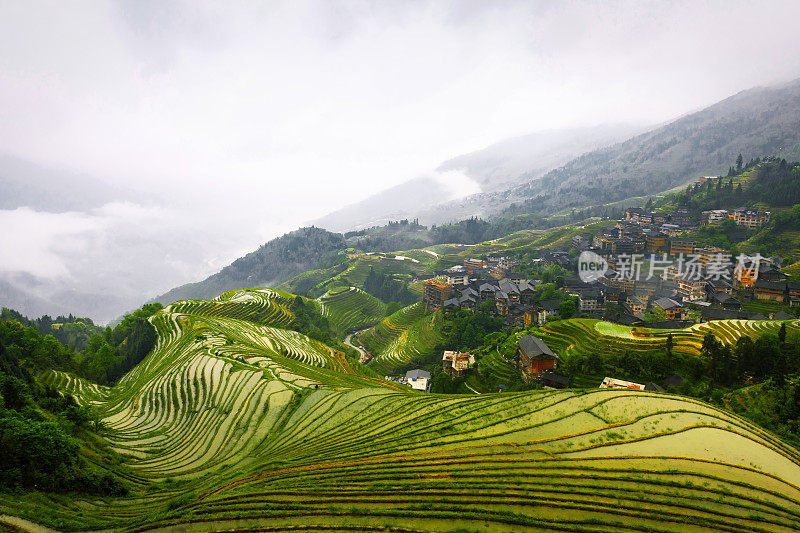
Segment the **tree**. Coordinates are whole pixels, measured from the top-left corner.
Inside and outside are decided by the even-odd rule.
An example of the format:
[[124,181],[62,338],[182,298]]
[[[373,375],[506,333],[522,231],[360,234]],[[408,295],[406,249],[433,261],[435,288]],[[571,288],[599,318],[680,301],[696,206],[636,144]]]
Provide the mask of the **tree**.
[[775,369],[776,364],[778,364],[778,360],[782,355],[778,335],[767,333],[760,336],[755,343],[755,352],[757,355],[754,362],[754,375],[759,379],[763,379],[770,375]]
[[671,332],[667,337],[666,344],[666,353],[668,358],[671,359],[672,357],[672,352],[674,344],[673,336]]
[[706,362],[709,367],[712,377],[714,381],[719,381],[720,377],[720,372],[722,368],[722,355],[721,344],[712,332],[709,332],[705,334],[701,348],[701,354],[706,360]]
[[562,319],[566,319],[570,318],[575,314],[576,308],[576,303],[572,300],[565,300],[559,304],[559,313]]
[[741,153],[737,156],[736,163],[736,169],[739,174],[742,170],[743,164],[743,158]]

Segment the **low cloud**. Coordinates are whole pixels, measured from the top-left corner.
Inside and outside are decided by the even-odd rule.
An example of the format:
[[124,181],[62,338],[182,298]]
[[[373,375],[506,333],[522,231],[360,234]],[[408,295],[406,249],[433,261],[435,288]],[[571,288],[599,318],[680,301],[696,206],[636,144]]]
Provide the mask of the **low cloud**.
[[0,272],[24,272],[35,276],[49,278],[68,278],[70,270],[61,253],[65,250],[80,253],[85,251],[89,234],[102,228],[102,221],[96,217],[77,212],[57,213],[39,212],[26,207],[13,210],[0,210],[0,227],[5,228],[0,234]]

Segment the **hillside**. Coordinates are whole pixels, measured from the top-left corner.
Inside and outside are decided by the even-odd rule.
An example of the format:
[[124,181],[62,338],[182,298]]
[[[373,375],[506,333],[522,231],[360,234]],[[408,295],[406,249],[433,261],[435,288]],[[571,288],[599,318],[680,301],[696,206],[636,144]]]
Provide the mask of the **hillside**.
[[295,319],[284,310],[292,295],[266,289],[232,291],[212,301],[177,302],[158,312],[151,320],[160,334],[155,350],[113,389],[97,389],[60,374],[48,381],[70,391],[102,413],[109,440],[129,468],[130,496],[77,501],[68,497],[42,498],[38,493],[0,495],[0,511],[67,531],[112,528],[125,532],[167,527],[188,531],[310,528],[330,530],[369,530],[393,527],[395,531],[512,530],[517,531],[565,530],[584,531],[635,530],[684,531],[688,529],[787,531],[800,527],[800,455],[771,434],[735,416],[694,400],[674,396],[621,390],[551,391],[460,396],[423,395],[388,381],[363,377],[334,349],[285,327]]
[[460,199],[477,189],[485,193],[501,191],[542,175],[584,153],[625,140],[646,128],[629,124],[605,124],[592,127],[542,131],[501,141],[479,150],[457,156],[442,163],[431,176],[417,177],[338,210],[319,219],[314,223],[332,231],[345,231],[386,224],[392,220],[420,218],[424,224],[442,224],[467,218],[476,213],[469,205],[459,209],[441,210],[436,207],[455,198]]
[[308,227],[299,229],[267,242],[256,250],[238,259],[215,274],[201,281],[183,285],[153,299],[151,301],[168,304],[181,299],[200,298],[212,298],[216,295],[228,290],[256,286],[276,286],[292,277],[316,267],[323,259],[334,257],[346,247],[343,236],[315,227]]
[[[739,153],[747,159],[789,151],[800,141],[800,79],[778,86],[751,89],[730,97],[714,105],[614,146],[585,154],[535,180],[487,200],[495,203],[491,210],[507,215],[524,212],[542,213],[615,201],[634,196],[642,196],[668,190],[698,176],[724,174]],[[517,206],[503,210],[511,202],[518,202]]]

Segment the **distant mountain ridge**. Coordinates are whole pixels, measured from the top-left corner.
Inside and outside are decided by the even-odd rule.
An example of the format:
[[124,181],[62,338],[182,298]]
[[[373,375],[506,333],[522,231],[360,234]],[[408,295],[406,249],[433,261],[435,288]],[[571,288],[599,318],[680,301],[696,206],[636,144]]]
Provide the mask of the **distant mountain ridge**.
[[[580,128],[542,131],[501,141],[480,150],[458,156],[442,163],[431,176],[416,177],[317,219],[312,223],[333,231],[345,231],[383,225],[396,220],[419,218],[423,224],[438,224],[457,221],[475,214],[468,204],[464,210],[454,208],[460,201],[449,201],[453,196],[464,197],[459,191],[467,180],[479,185],[482,192],[497,192],[525,182],[530,178],[540,176],[585,152],[624,140],[635,134],[645,130],[645,126],[629,124],[616,124]],[[468,179],[448,183],[449,173],[460,173]],[[450,206],[447,212],[438,208],[443,204]]]
[[[500,191],[475,195],[465,199],[438,205],[429,203],[430,193],[424,181],[412,182],[417,201],[426,206],[420,211],[445,222],[462,220],[474,215],[489,217],[503,217],[526,213],[545,215],[563,210],[607,203],[632,197],[659,193],[684,183],[699,175],[724,174],[740,152],[746,160],[794,149],[800,141],[800,79],[780,86],[753,89],[739,93],[716,104],[620,143],[586,153],[536,179],[536,169],[517,177],[526,183]],[[185,298],[211,298],[228,289],[279,284],[297,274],[314,267],[325,254],[347,248],[343,235],[312,227],[293,232],[268,243],[201,282],[183,285],[153,300],[165,303]],[[475,161],[488,161],[488,157],[469,154],[443,164],[443,169],[460,168],[478,178]],[[401,205],[405,184],[384,195],[378,205],[371,207],[370,213],[379,215],[385,205]],[[309,249],[288,252],[289,243],[306,237],[310,239]],[[490,163],[482,176],[490,176],[497,166]],[[360,203],[345,209],[357,214]],[[347,223],[345,217],[337,220],[337,228]],[[380,226],[380,219],[365,218]],[[321,220],[335,220],[333,213]]]
[[166,305],[175,301],[185,299],[210,299],[228,290],[248,287],[277,286],[296,275],[313,268],[328,254],[335,254],[347,247],[343,235],[315,227],[306,227],[291,232],[270,241],[204,280],[179,286],[151,300]]
[[646,126],[630,124],[604,124],[591,127],[541,131],[501,141],[480,150],[459,156],[442,163],[437,171],[461,170],[470,178],[480,184],[483,192],[501,191],[543,175],[550,170],[559,167],[571,159],[588,151],[612,145],[628,139],[632,136],[648,130]]
[[[745,160],[782,153],[800,142],[800,79],[776,86],[756,88],[741,92],[707,108],[680,118],[670,123],[616,145],[587,153],[537,179],[495,195],[487,195],[482,203],[487,214],[550,213],[565,209],[612,202],[626,198],[656,194],[683,184],[697,176],[725,174],[740,152]],[[508,207],[517,201],[520,205]]]

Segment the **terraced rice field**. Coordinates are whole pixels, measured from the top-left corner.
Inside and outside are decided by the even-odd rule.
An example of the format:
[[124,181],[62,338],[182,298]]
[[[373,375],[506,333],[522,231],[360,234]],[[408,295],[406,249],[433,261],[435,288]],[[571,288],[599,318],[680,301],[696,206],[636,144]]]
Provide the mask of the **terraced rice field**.
[[375,297],[355,287],[341,287],[328,292],[318,299],[322,315],[328,319],[330,324],[340,336],[352,331],[371,325],[385,317],[386,305]]
[[294,296],[278,290],[266,289],[239,289],[226,292],[212,300],[186,300],[175,302],[167,306],[166,312],[198,316],[215,316],[239,319],[282,327],[289,325],[294,317],[287,307]]
[[[0,512],[65,530],[172,531],[278,531],[301,530],[348,531],[613,531],[793,531],[800,528],[800,454],[769,433],[729,413],[687,398],[625,390],[552,391],[454,396],[420,394],[390,382],[351,375],[332,349],[292,331],[214,313],[198,304],[198,315],[167,308],[151,318],[160,335],[156,349],[115,387],[104,391],[54,373],[48,380],[83,397],[104,414],[112,445],[128,457],[132,493],[128,498],[93,497],[91,501],[37,495],[0,495]],[[565,337],[594,329],[593,321],[573,322]],[[260,304],[268,308],[275,303],[272,296]]]
[[[782,321],[723,320],[694,325],[686,329],[662,330],[654,329],[646,331],[646,336],[634,336],[634,328],[607,322],[588,319],[570,319],[552,322],[535,330],[536,334],[541,336],[550,347],[562,357],[568,357],[575,354],[606,353],[614,351],[646,352],[656,350],[662,351],[666,349],[666,338],[672,333],[674,344],[673,351],[694,355],[699,355],[704,335],[710,331],[724,344],[734,344],[739,337],[746,335],[754,338],[763,333],[769,332],[778,334]],[[786,321],[787,327],[792,328],[800,327],[800,320]]]
[[782,268],[781,271],[785,273],[789,276],[793,278],[797,278],[800,274],[800,260]]
[[38,378],[41,383],[51,387],[65,394],[69,394],[73,396],[79,404],[86,405],[92,405],[101,403],[107,400],[111,388],[105,387],[68,373],[56,370],[49,370]]
[[425,307],[422,301],[400,310],[358,336],[358,341],[374,356],[370,365],[378,372],[389,374],[396,368],[420,356],[429,355],[440,340],[441,315],[437,313],[430,315],[425,315]]

